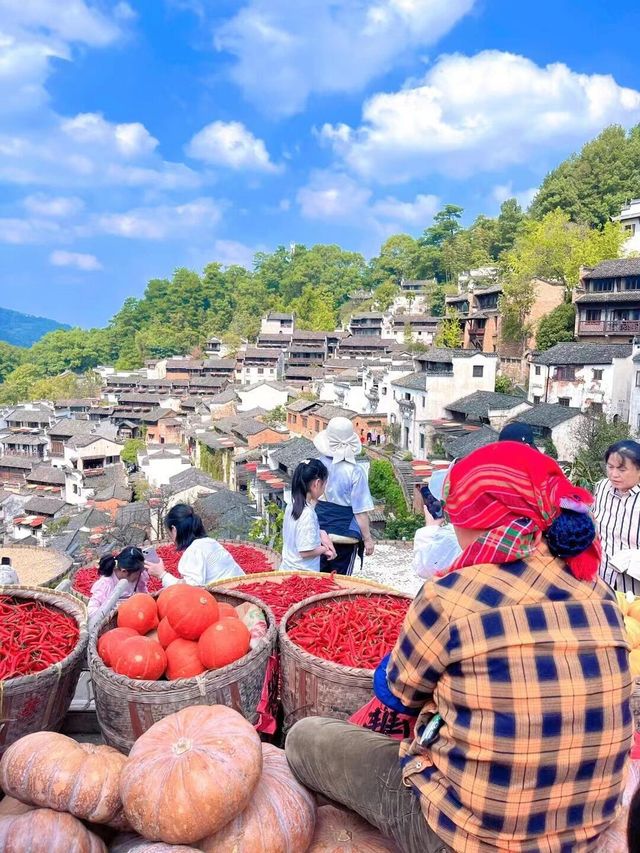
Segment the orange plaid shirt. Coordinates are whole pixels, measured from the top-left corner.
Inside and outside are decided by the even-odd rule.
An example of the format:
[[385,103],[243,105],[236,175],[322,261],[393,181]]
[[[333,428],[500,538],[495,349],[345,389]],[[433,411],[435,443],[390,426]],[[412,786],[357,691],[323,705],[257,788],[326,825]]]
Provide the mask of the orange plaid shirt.
[[[620,612],[611,591],[599,578],[591,583],[575,579],[560,560],[553,558],[544,544],[528,559],[514,564],[470,566],[425,585],[413,603],[387,669],[389,689],[406,706],[422,709],[416,728],[416,740],[401,745],[405,784],[416,788],[427,823],[442,840],[460,853],[495,853],[496,849],[525,853],[585,853],[596,848],[596,840],[616,816],[632,734],[628,648]],[[426,747],[418,743],[425,724],[436,709],[445,721],[433,745]]]

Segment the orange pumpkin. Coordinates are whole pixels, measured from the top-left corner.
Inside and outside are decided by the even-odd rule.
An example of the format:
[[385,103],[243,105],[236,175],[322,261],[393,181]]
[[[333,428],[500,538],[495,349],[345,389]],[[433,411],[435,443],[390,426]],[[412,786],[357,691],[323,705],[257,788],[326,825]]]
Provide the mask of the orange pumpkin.
[[156,603],[152,596],[146,593],[137,593],[124,600],[118,607],[117,626],[133,628],[138,634],[144,635],[158,626],[158,615]]
[[385,838],[376,829],[353,812],[340,809],[327,805],[318,808],[316,828],[311,845],[306,853],[400,853],[399,849],[392,841]]
[[228,603],[224,602],[218,602],[218,618],[221,619],[226,617],[239,618],[239,616],[234,606]]
[[630,616],[626,616],[624,619],[624,623],[627,635],[627,638],[632,649],[640,646],[640,622]]
[[17,799],[10,796],[4,796],[2,800],[0,800],[0,817],[13,815],[14,816],[22,814],[31,811],[37,807],[23,803]]
[[640,648],[632,649],[629,655],[629,662],[631,675],[635,678],[640,677]]
[[170,598],[166,611],[166,616],[171,626],[181,638],[191,640],[197,640],[205,630],[218,619],[218,605],[214,597],[205,589],[181,584],[179,593]]
[[290,851],[306,851],[313,837],[316,817],[316,805],[313,795],[297,781],[290,769],[283,751],[269,744],[262,744],[263,758],[263,770],[261,778],[248,807],[216,834],[198,842],[203,853],[270,853]]
[[186,640],[179,638],[171,643],[166,649],[167,665],[166,675],[168,680],[174,680],[182,678],[191,678],[203,673],[205,669],[200,660],[198,653],[198,644],[194,641]]
[[77,742],[71,738],[55,732],[40,731],[23,736],[6,750],[0,762],[0,787],[8,794],[26,803],[69,813],[79,818],[98,823],[109,823],[117,820],[121,813],[121,803],[119,791],[120,775],[127,758],[111,747]]
[[109,848],[110,853],[197,853],[196,847],[166,844],[162,842],[151,842],[132,833],[127,833],[115,838]]
[[184,583],[178,583],[173,585],[172,585],[165,588],[161,591],[157,599],[157,607],[160,620],[161,619],[165,618],[168,604],[172,597],[180,594],[181,590],[185,585]]
[[164,650],[159,643],[143,636],[128,638],[119,646],[119,653],[114,664],[113,668],[116,673],[138,680],[158,680],[163,674],[167,665],[167,658]]
[[99,655],[107,667],[112,667],[120,644],[126,639],[139,634],[133,628],[123,627],[109,630],[100,636],[97,645],[97,650]]
[[225,617],[209,627],[203,634],[198,642],[200,659],[207,669],[215,669],[223,667],[241,658],[249,652],[250,642],[250,632],[243,622],[236,618]]
[[72,815],[48,809],[36,809],[27,813],[0,818],[0,850],[4,853],[69,853],[106,853],[107,849],[103,842]]
[[640,598],[636,598],[633,602],[628,605],[628,609],[625,615],[626,615],[640,621]]
[[166,616],[161,619],[157,630],[158,636],[158,640],[162,647],[165,649],[175,640],[179,638],[179,636],[171,626]]
[[262,767],[262,754],[259,736],[252,725],[235,711],[223,705],[188,707],[157,722],[135,742],[122,772],[120,790],[126,815],[134,830],[149,840],[159,840],[174,844],[190,844],[215,833],[247,807],[260,778]]

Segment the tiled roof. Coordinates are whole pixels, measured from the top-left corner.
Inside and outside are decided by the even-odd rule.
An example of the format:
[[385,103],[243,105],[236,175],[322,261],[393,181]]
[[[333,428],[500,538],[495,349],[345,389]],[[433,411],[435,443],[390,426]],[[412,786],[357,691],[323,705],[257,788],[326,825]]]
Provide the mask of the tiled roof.
[[628,358],[632,353],[632,346],[628,344],[601,344],[579,343],[558,343],[546,351],[537,353],[532,358],[533,364],[552,365],[578,365],[611,364],[614,358]]
[[292,412],[302,412],[314,407],[317,406],[317,402],[304,399],[298,399],[288,404],[287,409]]
[[413,325],[423,324],[424,325],[436,325],[443,320],[441,318],[428,315],[416,314],[399,314],[394,316],[393,321],[393,327],[401,327],[408,324]]
[[454,358],[470,358],[480,355],[486,358],[497,358],[497,353],[486,353],[471,349],[458,349],[436,348],[435,347],[415,356],[415,360],[419,362],[428,362],[451,363]]
[[527,402],[526,399],[503,393],[484,391],[477,391],[446,406],[449,411],[462,413],[469,417],[486,418],[490,410],[507,410],[515,408]]
[[48,407],[35,405],[33,408],[17,407],[6,415],[5,419],[8,423],[30,421],[40,423],[48,423],[54,416],[53,410]]
[[592,279],[616,277],[633,276],[640,275],[640,258],[623,258],[625,259],[607,260],[603,261],[598,264],[589,272],[582,277],[585,279]]
[[415,372],[392,381],[391,385],[412,390],[421,391],[425,391],[428,375],[426,372]]
[[368,319],[374,319],[382,321],[384,316],[382,312],[363,312],[361,313],[355,313],[351,316],[351,320]]
[[28,482],[37,483],[44,483],[48,485],[64,485],[65,481],[65,476],[64,472],[61,468],[57,468],[50,465],[40,465],[35,468],[33,468],[26,478]]
[[42,446],[48,444],[48,439],[42,435],[34,435],[26,433],[15,433],[13,434],[8,434],[0,438],[0,443],[8,445]]
[[307,340],[305,341],[324,341],[329,333],[320,331],[296,330],[293,334],[292,342]]
[[514,421],[524,423],[530,426],[548,427],[552,428],[564,422],[582,414],[581,410],[578,408],[563,406],[556,404],[540,403],[513,419]]
[[66,505],[66,501],[57,498],[39,497],[33,497],[24,504],[24,511],[31,514],[52,516],[61,511]]
[[301,437],[297,437],[279,444],[269,452],[269,458],[279,464],[283,465],[291,472],[303,459],[318,458],[322,455],[315,447],[312,441]]
[[119,443],[102,435],[95,433],[97,434],[79,435],[75,436],[66,441],[65,440],[65,445],[73,449],[83,448],[89,446],[99,440],[105,440],[115,444]]
[[488,427],[484,427],[467,434],[444,441],[445,450],[450,457],[456,459],[464,458],[477,449],[496,442],[498,438],[498,433],[494,430]]
[[335,417],[344,417],[350,420],[357,417],[357,412],[330,404],[321,405],[321,406],[312,412],[311,416],[329,420]]
[[292,379],[321,378],[325,375],[323,369],[317,366],[310,365],[308,366],[301,366],[287,367],[285,373],[286,379]]
[[280,351],[274,348],[247,347],[246,352],[237,354],[240,360],[244,354],[245,361],[249,358],[273,361],[277,361],[280,357]]
[[2,455],[0,458],[0,468],[10,468],[26,470],[31,470],[37,460],[18,456]]
[[176,412],[171,409],[158,406],[146,413],[143,417],[143,421],[146,423],[156,423],[161,420],[169,418],[175,418]]
[[293,314],[291,313],[269,312],[267,319],[272,320],[282,320],[293,321]]
[[387,339],[372,335],[352,335],[345,338],[340,342],[339,346],[341,350],[373,350],[390,349],[396,343],[394,339]]
[[236,402],[239,400],[238,396],[236,392],[233,388],[229,388],[224,391],[212,397],[209,402],[214,405],[219,405],[228,403],[232,402]]
[[635,303],[640,304],[640,291],[634,291],[612,292],[602,292],[594,293],[588,292],[579,296],[575,299],[576,304],[607,303],[613,302],[624,303]]
[[173,494],[198,486],[212,489],[216,487],[216,481],[204,472],[194,467],[181,472],[175,475],[169,479],[169,485]]

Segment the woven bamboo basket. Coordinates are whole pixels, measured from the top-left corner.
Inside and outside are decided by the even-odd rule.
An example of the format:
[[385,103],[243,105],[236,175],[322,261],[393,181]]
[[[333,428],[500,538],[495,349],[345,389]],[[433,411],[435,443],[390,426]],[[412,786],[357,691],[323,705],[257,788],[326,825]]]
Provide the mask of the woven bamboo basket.
[[225,547],[230,546],[243,546],[252,548],[265,554],[272,566],[274,571],[278,570],[281,563],[281,554],[274,550],[264,545],[252,541],[240,540],[229,540],[219,539],[218,542]]
[[337,584],[347,590],[354,590],[358,589],[394,593],[399,593],[396,589],[368,579],[353,576],[320,574],[315,572],[299,571],[283,571],[279,571],[258,573],[237,577],[220,579],[207,585],[208,589],[214,592],[219,589],[237,589],[241,590],[243,585],[263,581],[282,583],[286,578],[298,576],[303,577],[332,577]]
[[277,629],[272,611],[257,599],[239,592],[219,592],[215,597],[234,606],[247,602],[257,605],[266,615],[268,627],[267,633],[245,657],[221,669],[209,671],[197,677],[172,681],[148,681],[136,680],[117,674],[105,666],[97,651],[97,642],[100,635],[115,626],[116,614],[107,616],[89,638],[88,657],[94,692],[97,718],[105,743],[127,754],[137,738],[156,722],[188,706],[221,704],[235,709],[254,725],[258,722],[257,706],[260,700],[268,662],[275,648]]
[[18,545],[0,546],[0,556],[10,558],[12,566],[18,575],[20,586],[25,587],[33,587],[54,586],[64,579],[72,565],[72,561],[65,553],[49,548],[44,548],[37,546]]
[[40,730],[57,730],[61,727],[76,689],[85,655],[88,638],[86,608],[71,595],[40,587],[10,586],[0,587],[0,594],[22,599],[38,601],[57,608],[72,617],[79,627],[79,638],[75,649],[63,660],[35,674],[0,681],[0,755],[15,741],[26,734]]
[[[281,698],[284,714],[284,727],[286,732],[295,722],[305,717],[320,716],[346,720],[372,698],[373,670],[343,666],[308,653],[295,644],[288,636],[288,626],[294,617],[319,603],[380,594],[380,590],[345,590],[311,597],[291,607],[280,622],[279,634],[281,677]],[[411,601],[411,596],[400,592],[383,590],[384,594],[389,594]]]

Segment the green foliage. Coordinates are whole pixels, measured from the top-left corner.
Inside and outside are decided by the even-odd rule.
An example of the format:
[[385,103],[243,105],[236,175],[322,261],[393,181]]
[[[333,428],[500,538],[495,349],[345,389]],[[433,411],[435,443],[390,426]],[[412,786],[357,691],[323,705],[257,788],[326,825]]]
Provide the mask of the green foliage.
[[30,391],[32,387],[43,375],[41,369],[32,363],[23,363],[10,373],[0,387],[0,404],[10,404],[28,400],[30,399]]
[[494,390],[499,393],[509,394],[513,394],[514,390],[514,385],[511,379],[504,375],[496,375],[495,386]]
[[249,533],[249,539],[267,546],[279,551],[282,549],[282,535],[284,515],[284,510],[276,504],[272,502],[267,505],[266,510],[266,518],[260,518],[255,520]]
[[0,341],[0,382],[4,381],[5,377],[23,362],[26,351],[19,347]]
[[530,214],[537,219],[541,219],[550,212],[560,209],[574,222],[600,228],[604,226],[611,217],[619,213],[621,205],[630,198],[640,197],[640,125],[627,132],[620,126],[614,125],[607,128],[597,137],[586,144],[578,154],[574,154],[547,175],[530,208]]
[[574,334],[576,310],[574,304],[562,304],[554,309],[539,321],[536,338],[536,348],[543,351],[548,349],[560,342],[570,342],[574,340]]
[[543,447],[544,453],[555,460],[559,460],[558,451],[554,443],[550,437],[544,438]]
[[139,438],[135,438],[129,439],[125,442],[121,455],[121,458],[124,463],[129,465],[133,465],[137,463],[138,452],[142,450],[146,447],[144,440]]
[[67,527],[71,519],[69,516],[64,516],[57,519],[53,519],[46,523],[46,530],[47,534],[53,536],[63,532]]
[[212,450],[204,445],[200,445],[200,469],[206,473],[216,481],[225,482],[225,451]]
[[394,518],[387,520],[385,527],[384,535],[386,539],[395,540],[412,540],[417,530],[424,526],[425,521],[424,516],[416,515],[408,515],[404,517]]
[[407,515],[407,506],[403,491],[396,477],[392,464],[388,461],[375,459],[371,462],[369,474],[369,484],[372,496],[377,499],[384,501],[386,511],[399,517]]
[[263,421],[270,426],[278,426],[286,423],[287,415],[286,408],[282,405],[281,405],[274,408],[263,417]]
[[457,312],[452,309],[447,309],[445,317],[439,327],[434,343],[436,347],[456,349],[461,348],[463,341],[463,334]]
[[71,373],[65,373],[59,376],[42,378],[37,380],[29,387],[28,394],[29,399],[43,399],[53,401],[72,398],[98,397],[101,386],[100,376],[90,371],[84,374],[78,375]]
[[134,499],[137,502],[144,502],[149,498],[151,490],[150,485],[146,479],[140,477],[134,481],[133,485]]
[[374,292],[374,303],[377,309],[384,312],[388,310],[399,293],[399,288],[393,281],[387,281],[376,288]]
[[608,421],[605,416],[588,417],[582,426],[577,429],[574,437],[576,445],[579,449],[569,475],[573,482],[591,490],[604,475],[604,458],[605,452],[610,445],[620,440],[630,437],[630,429],[628,423]]

